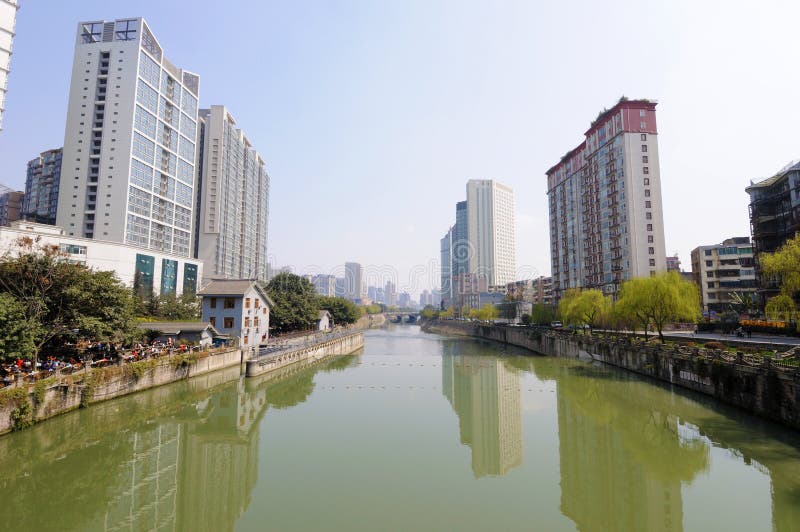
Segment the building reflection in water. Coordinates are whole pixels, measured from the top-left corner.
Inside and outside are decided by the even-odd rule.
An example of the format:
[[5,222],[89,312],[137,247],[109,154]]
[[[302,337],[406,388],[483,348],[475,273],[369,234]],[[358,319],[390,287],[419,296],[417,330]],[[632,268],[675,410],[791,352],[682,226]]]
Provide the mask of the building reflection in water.
[[472,470],[476,478],[491,475],[504,475],[523,462],[521,395],[519,373],[516,368],[508,366],[502,358],[467,354],[453,354],[451,346],[446,345],[442,363],[442,390],[458,417],[461,443],[469,446],[472,454]]
[[556,380],[561,486],[561,511],[575,522],[580,531],[635,530],[680,531],[683,527],[682,483],[691,482],[698,474],[707,470],[709,462],[708,447],[702,439],[691,437],[691,433],[664,400],[668,395],[660,388],[641,382],[634,383],[614,372],[599,368],[558,364],[540,364],[535,369],[537,378]]
[[[7,475],[0,482],[0,496],[9,515],[19,515],[20,529],[35,530],[52,527],[52,515],[58,515],[64,529],[87,530],[167,530],[230,531],[247,508],[257,479],[260,420],[269,408],[287,408],[305,401],[313,390],[315,373],[340,369],[357,361],[354,356],[309,366],[296,365],[270,375],[246,380],[239,378],[237,368],[124,398],[56,419],[20,434],[23,452],[10,453],[0,440],[0,467]],[[33,499],[48,507],[45,513],[29,512]]]

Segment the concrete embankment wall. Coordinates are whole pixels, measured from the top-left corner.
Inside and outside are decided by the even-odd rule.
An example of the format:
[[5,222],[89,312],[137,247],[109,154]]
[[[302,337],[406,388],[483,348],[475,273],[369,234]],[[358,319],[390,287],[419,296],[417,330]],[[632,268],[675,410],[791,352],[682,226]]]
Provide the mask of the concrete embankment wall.
[[560,357],[596,360],[665,382],[710,395],[723,402],[740,407],[752,413],[800,430],[800,369],[763,359],[717,351],[654,343],[642,344],[631,343],[630,338],[614,339],[573,335],[522,328],[504,327],[452,321],[439,321],[425,323],[422,330],[445,335],[466,336],[499,342],[523,348],[542,355]]
[[238,348],[208,354],[187,354],[130,363],[122,366],[110,366],[72,375],[49,378],[29,387],[7,388],[0,391],[0,435],[75,409],[90,404],[157,387],[177,381],[211,373],[221,369],[241,365],[243,353]]
[[292,364],[305,361],[316,361],[329,356],[350,354],[363,347],[364,343],[364,337],[362,332],[356,332],[321,342],[310,346],[300,347],[246,361],[246,377],[252,377],[276,370]]

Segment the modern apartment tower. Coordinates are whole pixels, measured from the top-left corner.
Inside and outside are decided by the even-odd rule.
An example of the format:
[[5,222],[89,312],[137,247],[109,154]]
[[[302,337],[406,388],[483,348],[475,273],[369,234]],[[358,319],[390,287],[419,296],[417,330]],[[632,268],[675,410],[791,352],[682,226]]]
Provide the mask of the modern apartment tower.
[[201,123],[201,150],[197,205],[198,220],[195,234],[196,256],[204,261],[206,276],[233,279],[254,279],[267,280],[267,268],[268,204],[270,180],[263,159],[252,147],[248,139],[241,130],[236,127],[236,122],[224,106],[217,105],[199,111]]
[[358,300],[359,302],[363,296],[363,273],[361,264],[353,262],[345,262],[345,298],[346,298],[352,301]]
[[0,130],[2,130],[2,120],[5,107],[5,97],[7,89],[7,80],[10,69],[10,59],[12,51],[13,40],[15,33],[16,13],[19,7],[18,0],[0,0]]
[[446,306],[450,306],[453,295],[453,274],[452,270],[454,259],[452,246],[454,229],[450,228],[445,235],[440,241],[440,283],[441,296]]
[[[735,237],[724,240],[721,244],[700,246],[691,251],[692,273],[700,294],[703,311],[715,311],[721,313],[735,307],[737,303],[746,300],[747,295],[754,303],[757,290],[755,276],[753,248],[749,237]],[[740,308],[740,312],[749,312],[750,308]]]
[[26,220],[50,225],[55,224],[57,211],[62,160],[62,148],[44,151],[36,158],[28,162],[27,169],[25,192],[22,215]]
[[610,295],[616,295],[623,281],[664,271],[666,263],[655,107],[657,103],[647,100],[628,100],[623,98],[609,110],[603,111],[586,132],[584,142],[563,156],[560,162],[547,171],[553,286],[553,295],[556,302],[569,288],[597,288]]
[[469,262],[471,256],[468,232],[467,200],[456,203],[456,222],[452,229],[452,264],[451,268],[453,276],[468,274],[470,265]]
[[467,184],[467,229],[470,253],[469,262],[469,273],[485,275],[490,285],[504,285],[514,280],[516,269],[514,199],[514,194],[512,188],[491,180],[470,180]]
[[176,67],[166,58],[162,48],[143,18],[78,23],[68,108],[56,224],[64,228],[67,235],[120,243],[186,257],[192,253],[192,229],[195,197],[199,76]]

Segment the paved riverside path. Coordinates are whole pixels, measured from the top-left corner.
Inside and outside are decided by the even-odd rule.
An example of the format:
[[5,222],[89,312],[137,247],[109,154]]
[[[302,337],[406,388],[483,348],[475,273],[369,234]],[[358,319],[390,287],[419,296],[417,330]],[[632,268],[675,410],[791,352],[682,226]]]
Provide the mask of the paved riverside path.
[[712,340],[743,343],[774,345],[800,345],[800,338],[796,337],[761,334],[754,333],[749,339],[745,333],[744,337],[738,337],[735,335],[718,333],[704,332],[693,333],[692,331],[670,331],[663,334],[667,338],[680,338],[704,340]]

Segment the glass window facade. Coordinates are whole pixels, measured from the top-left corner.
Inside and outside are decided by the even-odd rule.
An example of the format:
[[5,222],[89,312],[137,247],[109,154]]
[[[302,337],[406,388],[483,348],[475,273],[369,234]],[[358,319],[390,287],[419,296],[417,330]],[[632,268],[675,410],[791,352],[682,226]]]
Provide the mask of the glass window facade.
[[151,165],[154,163],[154,150],[155,146],[154,142],[148,139],[139,133],[134,133],[132,151],[132,155]]
[[195,294],[197,287],[198,268],[196,264],[185,263],[184,266],[183,289],[184,294],[190,293]]
[[168,259],[162,259],[161,285],[161,289],[160,293],[163,295],[175,293],[177,282],[177,261]]
[[136,263],[134,279],[134,289],[139,295],[145,297],[153,293],[154,265],[155,261],[153,256],[142,254],[136,254]]
[[152,190],[153,171],[152,167],[149,166],[136,159],[131,159],[131,183],[144,189],[148,190]]
[[134,125],[135,129],[151,138],[154,138],[156,134],[156,129],[157,121],[154,115],[145,110],[137,104],[135,114],[135,120]]
[[159,85],[160,71],[159,65],[144,52],[140,50],[139,74],[142,78],[155,88],[158,89]]
[[142,80],[140,79],[138,83],[136,101],[154,114],[158,112],[158,92]]

